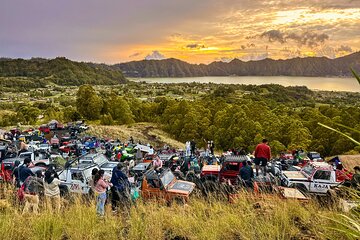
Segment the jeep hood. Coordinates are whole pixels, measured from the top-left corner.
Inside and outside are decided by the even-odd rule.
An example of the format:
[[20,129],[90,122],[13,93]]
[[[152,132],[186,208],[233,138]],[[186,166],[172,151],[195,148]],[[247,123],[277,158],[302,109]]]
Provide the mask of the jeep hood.
[[182,194],[189,195],[193,190],[195,186],[195,184],[191,182],[177,180],[173,185],[169,186],[168,191],[169,192]]
[[204,167],[203,165],[202,172],[220,172],[221,166],[217,165],[205,165]]
[[288,178],[289,179],[304,180],[308,180],[306,176],[300,171],[283,171],[284,176]]

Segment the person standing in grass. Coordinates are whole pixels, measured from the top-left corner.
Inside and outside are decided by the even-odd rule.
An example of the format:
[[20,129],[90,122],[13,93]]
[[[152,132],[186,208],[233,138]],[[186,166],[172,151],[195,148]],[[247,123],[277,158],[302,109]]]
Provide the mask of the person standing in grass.
[[95,192],[95,185],[94,181],[95,177],[99,170],[98,168],[96,168],[92,169],[91,179],[90,177],[89,181],[90,190],[90,195],[93,196]]
[[256,168],[256,175],[259,176],[259,169],[261,163],[261,165],[263,174],[266,176],[266,170],[267,162],[270,160],[271,156],[271,150],[269,145],[268,147],[268,143],[267,139],[263,139],[261,143],[256,146],[255,153],[255,158],[254,160]]
[[96,211],[99,217],[100,216],[104,216],[105,214],[105,204],[107,196],[106,194],[107,188],[111,186],[111,183],[108,183],[104,178],[104,170],[99,170],[95,176],[94,180],[96,197]]
[[36,214],[38,214],[39,202],[39,194],[44,191],[43,185],[42,174],[41,170],[38,170],[35,174],[35,176],[30,176],[25,180],[24,185],[24,197],[25,205],[23,210],[23,214],[30,212],[32,212]]
[[111,190],[112,200],[111,198],[112,208],[113,212],[116,212],[120,206],[121,201],[122,202],[124,206],[129,202],[129,192],[130,184],[127,176],[123,173],[122,169],[124,167],[122,163],[120,163],[115,167],[113,168],[111,180],[112,185]]
[[51,168],[50,168],[45,172],[44,182],[44,186],[45,202],[47,207],[51,212],[54,208],[57,213],[60,212],[61,204],[60,194],[60,190],[59,185],[60,185],[60,181],[56,172]]
[[29,167],[31,163],[31,159],[29,158],[25,158],[23,164],[18,168],[20,184],[21,186],[29,176],[34,176],[34,174],[29,168]]
[[243,164],[242,168],[241,168],[239,173],[241,178],[243,181],[245,187],[251,189],[253,186],[253,181],[254,175],[253,170],[249,163],[246,161],[244,161]]

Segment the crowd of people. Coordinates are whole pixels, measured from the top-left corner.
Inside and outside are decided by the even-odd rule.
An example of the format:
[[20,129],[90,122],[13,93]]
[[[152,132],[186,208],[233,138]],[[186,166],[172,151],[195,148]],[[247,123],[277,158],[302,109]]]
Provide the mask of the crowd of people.
[[[13,183],[17,190],[17,195],[20,201],[24,203],[23,214],[28,213],[39,214],[39,205],[44,205],[45,208],[52,212],[60,212],[61,207],[60,186],[60,181],[57,172],[51,167],[44,172],[42,170],[38,170],[34,173],[30,170],[31,159],[26,158],[23,164],[14,168],[13,173],[14,182]],[[122,163],[118,163],[118,165],[113,169],[111,177],[105,175],[104,170],[100,170],[97,168],[92,169],[92,176],[89,182],[91,190],[90,195],[96,199],[96,211],[99,216],[104,216],[105,212],[105,204],[107,200],[111,201],[112,211],[117,212],[121,206],[121,208],[129,206],[131,200],[130,193],[130,183],[128,177],[124,172],[125,165]],[[111,199],[109,199],[108,195],[109,190],[111,193]]]
[[[15,165],[12,172],[13,176],[13,183],[16,188],[19,199],[24,202],[23,213],[38,213],[40,205],[52,212],[59,212],[61,208],[60,185],[59,176],[53,167],[49,167],[44,173],[41,169],[33,173],[29,167],[31,164],[31,158],[25,158],[21,166],[19,161],[15,161]],[[115,157],[120,162],[112,169],[112,175],[108,176],[104,171],[94,167],[89,183],[91,190],[91,195],[96,201],[96,213],[100,216],[104,216],[106,203],[111,204],[112,211],[116,213],[120,209],[128,207],[131,203],[131,185],[129,179],[129,170],[127,162],[121,162],[121,157]],[[265,176],[266,174],[266,167],[271,158],[271,149],[266,138],[255,147],[253,161],[244,161],[239,171],[239,176],[244,186],[248,188],[253,188],[253,182],[255,177],[259,176],[260,172]],[[152,156],[152,165],[155,171],[160,172],[163,167],[163,163],[156,151],[152,146],[148,145],[149,149],[148,155]],[[186,148],[183,154],[187,157],[196,157],[198,153],[196,151],[196,143],[194,139],[185,143]],[[351,180],[351,186],[359,188],[360,184],[360,167],[357,166]],[[214,145],[213,141],[205,141],[205,157],[214,156]],[[144,157],[142,151],[138,148],[134,157],[134,161],[140,161]],[[229,151],[224,154],[237,155],[247,155],[241,151]],[[251,165],[255,163],[255,175]],[[132,138],[129,141],[132,145],[134,141]],[[113,148],[112,144],[108,149]]]
[[61,207],[60,192],[60,187],[59,189],[60,181],[58,175],[55,170],[51,167],[47,169],[44,173],[40,169],[33,173],[29,167],[31,163],[31,159],[27,157],[22,165],[17,164],[13,170],[13,177],[14,181],[13,183],[17,190],[17,193],[19,200],[24,202],[23,213],[33,212],[38,214],[39,208],[40,199],[43,199],[45,207],[51,211],[59,212]]

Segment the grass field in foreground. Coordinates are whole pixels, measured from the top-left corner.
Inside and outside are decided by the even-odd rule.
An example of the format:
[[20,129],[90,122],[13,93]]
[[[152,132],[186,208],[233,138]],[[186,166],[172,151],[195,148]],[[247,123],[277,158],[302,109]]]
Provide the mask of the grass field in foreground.
[[5,199],[0,201],[0,239],[24,240],[29,239],[104,239],[108,240],[117,239],[224,239],[360,239],[360,216],[351,214],[344,215],[336,210],[320,207],[316,202],[302,203],[296,201],[282,200],[274,196],[264,196],[260,198],[248,193],[243,193],[236,203],[231,204],[224,199],[208,199],[192,198],[188,204],[184,205],[173,204],[169,206],[163,203],[155,202],[144,203],[140,201],[130,209],[116,216],[112,214],[110,206],[107,206],[106,216],[102,219],[97,217],[95,211],[95,203],[86,204],[79,201],[67,205],[60,214],[53,214],[44,210],[38,215],[21,215],[21,207],[15,207]]

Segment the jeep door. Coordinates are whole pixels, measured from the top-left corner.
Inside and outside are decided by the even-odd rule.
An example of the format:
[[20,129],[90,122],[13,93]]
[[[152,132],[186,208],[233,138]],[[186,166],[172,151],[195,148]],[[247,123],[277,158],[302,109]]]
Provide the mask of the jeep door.
[[224,163],[223,167],[220,172],[220,180],[223,181],[229,179],[232,181],[232,184],[236,183],[233,181],[237,180],[237,176],[239,175],[240,169],[240,164],[242,163],[236,162],[227,162],[225,163]]
[[86,182],[85,177],[82,171],[76,170],[75,171],[71,171],[71,180],[70,191],[73,192],[79,193],[83,193],[83,189],[86,190],[87,185],[84,183]]
[[319,193],[326,193],[330,188],[331,171],[323,170],[318,170],[313,174],[311,183],[310,184],[310,192]]

